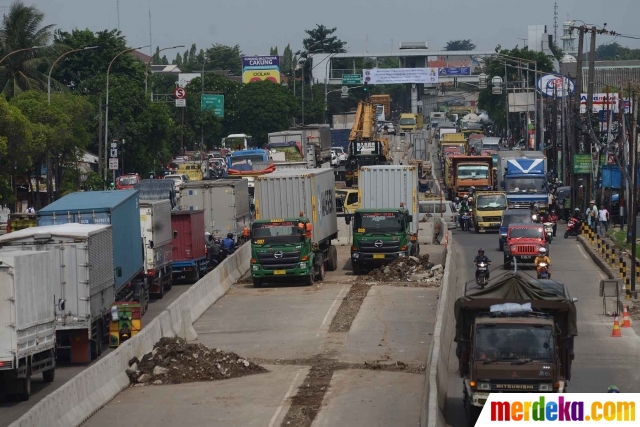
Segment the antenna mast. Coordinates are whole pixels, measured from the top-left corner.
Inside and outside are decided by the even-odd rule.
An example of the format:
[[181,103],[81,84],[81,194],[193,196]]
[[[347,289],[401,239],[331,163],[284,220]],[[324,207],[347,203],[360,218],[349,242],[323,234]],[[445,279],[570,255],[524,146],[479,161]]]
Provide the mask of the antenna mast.
[[149,0],[149,28],[150,46],[149,45],[150,54],[148,55],[152,56],[153,55],[153,51],[152,34],[152,30],[151,11],[151,0]]
[[557,40],[558,20],[558,5],[557,0],[556,0],[554,4],[554,37],[553,41],[556,45],[558,44]]
[[120,21],[119,4],[119,0],[117,0],[117,26],[118,32],[120,29]]

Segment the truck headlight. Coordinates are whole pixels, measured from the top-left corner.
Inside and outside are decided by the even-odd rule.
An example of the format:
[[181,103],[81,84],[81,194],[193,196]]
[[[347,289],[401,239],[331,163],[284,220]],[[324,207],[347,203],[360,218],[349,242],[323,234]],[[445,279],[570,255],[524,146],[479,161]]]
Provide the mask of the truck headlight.
[[360,253],[359,255],[359,253],[354,253],[353,252],[352,257],[356,259],[359,258]]
[[259,270],[259,266],[257,265],[252,265],[252,270],[255,271]]
[[303,269],[307,268],[307,263],[305,262],[300,262],[299,264],[299,268]]
[[549,383],[544,383],[546,384],[540,384],[539,387],[539,391],[542,392],[549,392],[553,391],[553,384]]
[[491,390],[491,386],[490,383],[485,382],[481,382],[477,384],[477,389],[480,390],[490,391]]
[[516,246],[512,246],[511,245],[510,250],[513,252],[517,251],[517,247]]

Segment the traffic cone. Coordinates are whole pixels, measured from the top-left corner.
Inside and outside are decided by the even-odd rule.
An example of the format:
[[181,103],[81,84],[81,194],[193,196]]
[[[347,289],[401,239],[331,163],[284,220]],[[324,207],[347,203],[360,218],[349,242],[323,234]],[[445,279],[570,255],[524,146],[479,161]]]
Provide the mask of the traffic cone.
[[614,321],[612,333],[611,337],[622,337],[621,331],[619,323],[618,317],[617,314],[614,318]]
[[627,328],[632,327],[631,322],[631,321],[626,304],[624,307],[623,305],[623,322],[622,326],[623,328]]

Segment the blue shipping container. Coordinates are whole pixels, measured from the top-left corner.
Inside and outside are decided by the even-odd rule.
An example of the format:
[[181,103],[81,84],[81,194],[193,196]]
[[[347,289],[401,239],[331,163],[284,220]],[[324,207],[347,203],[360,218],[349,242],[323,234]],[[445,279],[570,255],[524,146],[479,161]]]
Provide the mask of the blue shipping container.
[[331,129],[331,137],[332,147],[342,147],[346,152],[348,148],[349,141],[350,129]]
[[119,190],[117,191],[97,191],[72,193],[54,202],[37,212],[37,222],[38,226],[72,223],[91,224],[105,224],[112,225],[113,233],[113,251],[114,269],[121,268],[123,273],[119,278],[114,271],[116,292],[143,270],[143,254],[142,239],[140,229],[140,218],[138,190]]

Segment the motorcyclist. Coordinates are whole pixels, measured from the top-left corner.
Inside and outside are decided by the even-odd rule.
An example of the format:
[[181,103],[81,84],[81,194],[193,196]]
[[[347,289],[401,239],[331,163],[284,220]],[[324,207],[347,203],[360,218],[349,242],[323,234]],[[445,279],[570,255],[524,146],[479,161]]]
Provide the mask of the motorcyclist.
[[551,274],[550,270],[551,262],[548,256],[547,257],[547,252],[546,248],[541,248],[539,251],[539,255],[535,258],[534,263],[537,271],[540,263],[546,263],[547,265],[548,277],[551,278]]
[[222,243],[222,248],[226,250],[231,254],[234,252],[235,248],[235,241],[233,237],[234,237],[232,233],[228,233],[225,239],[222,240],[221,245]]
[[457,212],[460,206],[460,201],[459,197],[456,197],[454,200],[454,208]]
[[619,388],[615,385],[612,385],[608,387],[608,389],[607,393],[620,393],[620,392]]
[[[540,218],[540,211],[538,207],[537,203],[531,202],[530,205],[530,212],[532,216],[532,218],[534,222],[538,222]],[[534,216],[535,214],[535,218]]]
[[213,238],[209,246],[209,250],[210,260],[214,260],[218,263],[222,262],[221,255],[222,245],[219,239],[215,238]]
[[468,205],[471,210],[474,206],[474,204],[475,202],[473,197],[469,197],[467,203],[468,201]]
[[[473,263],[477,268],[477,264],[483,262],[489,265],[491,265],[491,261],[486,255],[485,257],[485,252],[483,248],[479,248],[481,249],[478,249],[478,254],[474,259]],[[476,271],[476,279],[477,281],[479,275],[479,271],[477,269]],[[489,271],[487,268],[487,281],[489,278]]]
[[464,214],[470,214],[470,210],[467,202],[467,198],[465,195],[465,198],[460,202],[460,206],[458,210],[460,227],[462,230],[463,226],[463,220],[462,218]]
[[552,209],[547,218],[547,222],[552,222],[553,224],[553,237],[556,237],[557,223],[559,219],[555,209]]

